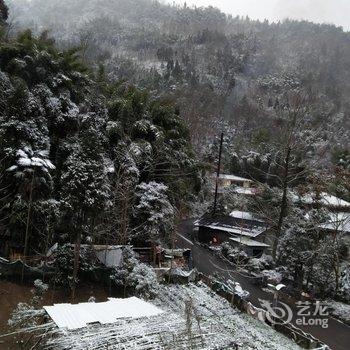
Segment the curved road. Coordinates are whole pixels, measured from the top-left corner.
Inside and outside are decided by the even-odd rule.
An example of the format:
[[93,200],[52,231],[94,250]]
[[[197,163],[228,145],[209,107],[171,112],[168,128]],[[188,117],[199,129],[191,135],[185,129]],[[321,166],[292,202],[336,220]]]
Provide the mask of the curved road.
[[[231,266],[221,259],[206,249],[192,241],[193,231],[193,220],[186,220],[180,223],[177,242],[177,246],[183,248],[191,248],[193,261],[194,265],[198,270],[206,275],[211,275],[217,273],[226,278],[230,278],[240,283],[242,287],[250,293],[249,300],[256,306],[262,308],[258,299],[268,300],[272,302],[272,294],[264,291],[253,283],[253,279],[233,271]],[[305,332],[309,333],[329,346],[333,350],[350,350],[350,327],[339,321],[328,316],[328,328],[323,328],[320,326],[296,326]],[[288,303],[292,310],[295,316],[298,310],[295,305]],[[291,323],[296,323],[294,318]]]

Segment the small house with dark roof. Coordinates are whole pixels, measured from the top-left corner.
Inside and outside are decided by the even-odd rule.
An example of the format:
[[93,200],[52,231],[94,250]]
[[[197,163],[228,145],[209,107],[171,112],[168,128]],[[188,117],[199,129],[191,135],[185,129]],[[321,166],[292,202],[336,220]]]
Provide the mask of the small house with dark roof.
[[[253,181],[249,179],[234,175],[228,174],[220,174],[218,179],[219,183],[220,186],[225,187],[237,186],[239,187],[248,188],[252,187]],[[216,174],[214,174],[213,177],[216,181]]]
[[262,254],[270,247],[268,244],[248,238],[246,237],[241,236],[237,237],[231,237],[229,240],[230,244],[235,247],[240,247],[247,255],[255,257],[261,257]]
[[333,212],[350,212],[350,203],[343,199],[335,196],[331,194],[324,192],[317,193],[313,192],[301,195],[294,193],[292,194],[292,198],[295,203],[303,206],[309,208],[326,208]]
[[269,250],[270,244],[270,239],[271,228],[266,222],[249,212],[234,211],[229,215],[212,216],[207,214],[195,222],[195,224],[198,228],[198,240],[202,243],[212,245],[220,244],[224,242],[227,242],[234,246],[238,246],[250,256],[261,256],[265,251]]
[[220,174],[218,178],[216,174],[212,174],[211,176],[213,187],[212,186],[213,193],[215,189],[216,181],[218,181],[218,193],[221,194],[228,190],[235,192],[240,195],[249,196],[253,196],[259,191],[254,185],[254,181],[250,179],[230,174]]
[[332,212],[326,221],[318,225],[318,229],[319,228],[323,234],[330,235],[334,237],[341,237],[346,246],[347,250],[347,258],[350,262],[350,212]]

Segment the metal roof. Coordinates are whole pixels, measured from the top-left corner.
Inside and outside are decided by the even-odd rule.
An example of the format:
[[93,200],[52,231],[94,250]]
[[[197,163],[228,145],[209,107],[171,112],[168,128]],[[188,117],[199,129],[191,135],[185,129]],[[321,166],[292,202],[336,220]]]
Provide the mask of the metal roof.
[[236,218],[246,220],[253,220],[257,221],[264,222],[261,218],[257,217],[254,213],[244,211],[234,210],[228,215],[234,218]]
[[256,237],[266,231],[266,228],[256,227],[246,228],[237,226],[235,227],[231,227],[221,226],[215,223],[211,225],[202,225],[200,226],[204,227],[225,232],[232,234],[246,236],[252,237]]
[[266,231],[270,228],[267,224],[260,219],[254,218],[249,218],[243,214],[243,217],[238,217],[238,215],[233,216],[227,215],[212,217],[209,215],[205,215],[195,222],[195,226],[204,227],[214,230],[217,230],[229,233],[230,234],[247,236],[252,237],[256,237]]
[[338,213],[331,213],[330,215],[330,219],[326,222],[319,225],[318,227],[324,229],[337,232],[350,233],[350,213],[340,212]]
[[79,329],[85,327],[89,324],[95,323],[106,324],[115,323],[118,319],[125,318],[138,318],[154,316],[163,313],[163,311],[153,305],[135,297],[123,299],[110,298],[105,302],[94,303],[92,302],[76,304],[55,304],[52,306],[44,306],[44,309],[59,328],[65,328],[69,330]]
[[251,247],[269,247],[269,245],[264,243],[253,240],[246,237],[231,237],[230,240],[243,245]]
[[[242,182],[254,182],[250,179],[244,178],[239,176],[228,174],[220,174],[219,177],[221,179],[225,179],[233,181]],[[214,174],[214,178],[215,177],[218,175]]]
[[350,208],[350,203],[340,198],[328,193],[324,192],[317,194],[313,192],[301,196],[294,193],[293,196],[293,200],[296,202],[300,201],[301,203],[306,204],[318,204],[329,207],[339,207]]

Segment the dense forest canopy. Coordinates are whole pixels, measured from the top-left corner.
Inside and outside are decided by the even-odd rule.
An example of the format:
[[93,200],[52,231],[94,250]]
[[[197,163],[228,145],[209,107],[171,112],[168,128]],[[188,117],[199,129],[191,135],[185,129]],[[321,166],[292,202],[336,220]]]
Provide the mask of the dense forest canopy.
[[82,48],[84,60],[97,66],[103,64],[110,79],[125,79],[141,87],[148,88],[153,96],[164,96],[177,102],[190,127],[191,137],[198,150],[203,151],[222,128],[231,135],[235,146],[243,144],[245,148],[261,152],[260,148],[277,137],[275,130],[283,118],[284,111],[289,109],[293,94],[304,95],[305,115],[312,131],[319,131],[319,143],[326,149],[319,158],[320,168],[339,162],[348,162],[347,143],[349,138],[350,48],[350,34],[333,25],[287,20],[282,23],[261,22],[239,17],[227,16],[214,7],[200,8],[163,4],[157,1],[139,0],[98,1],[94,0],[44,0],[8,0],[12,15],[10,20],[14,28],[32,28],[37,34],[47,29],[61,47],[66,48],[78,45]]
[[24,248],[24,255],[44,253],[55,242],[63,243],[76,241],[100,243],[117,242],[122,243],[155,240],[168,240],[177,215],[176,209],[181,209],[200,187],[199,168],[190,144],[189,132],[176,108],[167,101],[149,96],[148,91],[140,90],[126,82],[107,82],[102,68],[95,73],[83,63],[79,49],[59,51],[45,32],[36,38],[29,30],[20,33],[16,38],[8,39],[5,30],[0,38],[0,228],[2,250]]

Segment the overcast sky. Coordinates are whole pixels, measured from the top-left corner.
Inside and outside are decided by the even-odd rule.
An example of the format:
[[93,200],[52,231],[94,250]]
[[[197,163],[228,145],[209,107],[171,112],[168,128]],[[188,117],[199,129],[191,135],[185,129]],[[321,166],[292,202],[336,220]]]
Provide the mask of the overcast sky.
[[[304,19],[319,23],[333,23],[339,26],[343,26],[345,30],[350,30],[350,0],[186,0],[187,4],[189,5],[206,6],[211,5],[219,8],[227,13],[235,15],[249,15],[249,17],[256,19],[268,19],[274,21],[285,18]],[[176,0],[175,2],[183,4],[185,0]],[[174,0],[166,0],[171,3]]]

